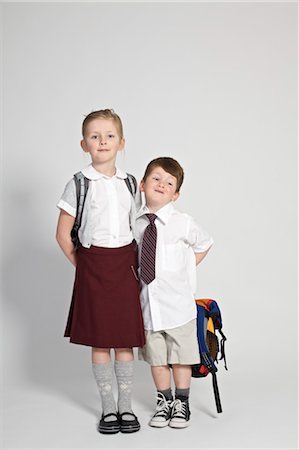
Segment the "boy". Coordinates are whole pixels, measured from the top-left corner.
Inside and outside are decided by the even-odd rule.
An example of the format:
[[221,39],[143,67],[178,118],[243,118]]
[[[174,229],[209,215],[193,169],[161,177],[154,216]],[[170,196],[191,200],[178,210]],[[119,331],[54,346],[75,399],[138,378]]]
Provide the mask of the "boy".
[[[213,242],[212,238],[188,215],[175,210],[173,203],[178,197],[184,176],[183,170],[177,161],[169,157],[160,157],[150,162],[146,169],[140,187],[145,196],[146,203],[137,214],[136,238],[139,245],[141,290],[141,302],[145,327],[146,343],[139,353],[139,357],[149,363],[157,392],[157,409],[148,425],[156,427],[164,427],[168,425],[175,428],[184,428],[189,425],[190,413],[188,400],[191,380],[191,365],[200,361],[196,329],[196,307],[194,298],[196,274],[195,269],[207,254]],[[175,389],[175,399],[173,400],[171,388],[171,373],[168,365],[172,366]]]

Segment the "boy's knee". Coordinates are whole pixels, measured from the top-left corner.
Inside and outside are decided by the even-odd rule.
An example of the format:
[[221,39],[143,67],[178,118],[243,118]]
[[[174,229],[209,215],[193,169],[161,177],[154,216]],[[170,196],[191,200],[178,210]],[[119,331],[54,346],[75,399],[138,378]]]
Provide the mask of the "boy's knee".
[[169,371],[170,370],[168,365],[154,365],[156,366],[151,366],[153,370],[154,370],[158,373],[162,373],[166,371]]
[[172,367],[174,371],[182,371],[186,372],[187,370],[187,372],[191,371],[191,365],[181,364],[172,364]]

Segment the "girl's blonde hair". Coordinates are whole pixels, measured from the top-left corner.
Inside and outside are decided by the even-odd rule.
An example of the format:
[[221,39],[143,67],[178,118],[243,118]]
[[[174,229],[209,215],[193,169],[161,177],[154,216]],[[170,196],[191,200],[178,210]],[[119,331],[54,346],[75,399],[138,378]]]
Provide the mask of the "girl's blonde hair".
[[115,113],[113,109],[104,109],[102,110],[94,111],[88,114],[85,118],[82,124],[82,135],[84,139],[86,131],[87,126],[92,120],[100,118],[100,119],[104,119],[113,120],[118,132],[120,138],[122,139],[124,138],[123,133],[123,128],[121,120],[119,116]]

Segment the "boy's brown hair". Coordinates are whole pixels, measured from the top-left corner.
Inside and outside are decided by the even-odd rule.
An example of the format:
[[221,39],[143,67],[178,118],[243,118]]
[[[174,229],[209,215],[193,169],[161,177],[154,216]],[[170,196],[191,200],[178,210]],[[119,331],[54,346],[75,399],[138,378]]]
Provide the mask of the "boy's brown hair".
[[176,192],[179,192],[180,189],[184,179],[184,173],[183,169],[178,162],[174,159],[170,157],[160,157],[151,161],[146,168],[143,178],[144,183],[145,182],[147,177],[148,177],[153,170],[153,169],[157,167],[161,167],[163,170],[169,173],[176,178],[177,181]]
[[118,132],[120,139],[124,139],[123,132],[123,128],[121,120],[119,116],[115,113],[113,109],[104,109],[102,110],[94,111],[88,114],[85,118],[82,124],[82,133],[83,139],[85,136],[86,128],[89,123],[93,120],[98,118],[103,119],[113,120]]

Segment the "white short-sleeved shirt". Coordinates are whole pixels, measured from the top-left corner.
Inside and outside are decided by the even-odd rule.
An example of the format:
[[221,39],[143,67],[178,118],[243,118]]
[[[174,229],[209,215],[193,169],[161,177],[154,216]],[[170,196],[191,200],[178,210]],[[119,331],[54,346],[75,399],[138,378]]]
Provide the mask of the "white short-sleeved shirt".
[[[176,210],[171,202],[156,212],[157,218],[155,222],[157,229],[156,268],[156,278],[148,285],[141,281],[141,300],[145,329],[155,331],[174,328],[183,325],[196,317],[195,293],[196,289],[196,262],[194,253],[202,253],[209,249],[214,241],[203,228],[196,224],[192,217]],[[148,208],[144,205],[137,214],[136,229],[136,238],[141,254],[141,249],[143,233],[149,222],[145,214],[149,212]]]
[[[83,246],[88,248],[92,245],[103,247],[119,247],[124,246],[132,242],[133,238],[132,229],[136,211],[135,207],[135,203],[124,181],[128,174],[118,169],[113,177],[109,177],[99,172],[91,165],[81,171],[85,177],[90,180],[89,186],[82,215],[82,219],[81,226],[79,230],[79,239]],[[76,190],[74,178],[67,183],[63,194],[57,205],[59,207],[74,217],[76,217]]]

